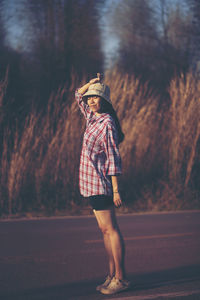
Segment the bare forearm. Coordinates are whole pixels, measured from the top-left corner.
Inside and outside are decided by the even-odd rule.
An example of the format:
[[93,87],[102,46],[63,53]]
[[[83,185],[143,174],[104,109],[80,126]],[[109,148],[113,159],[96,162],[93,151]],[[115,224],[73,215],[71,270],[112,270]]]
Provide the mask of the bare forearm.
[[119,187],[118,176],[113,176],[115,175],[111,176],[112,185],[113,189],[113,193],[115,193],[119,192]]
[[86,93],[90,85],[95,83],[100,82],[100,77],[96,77],[98,78],[94,78],[92,79],[87,83],[80,88],[79,88],[78,92],[83,95],[85,93]]
[[79,88],[78,92],[83,95],[85,93],[86,93],[91,83],[89,82],[86,84],[80,88]]

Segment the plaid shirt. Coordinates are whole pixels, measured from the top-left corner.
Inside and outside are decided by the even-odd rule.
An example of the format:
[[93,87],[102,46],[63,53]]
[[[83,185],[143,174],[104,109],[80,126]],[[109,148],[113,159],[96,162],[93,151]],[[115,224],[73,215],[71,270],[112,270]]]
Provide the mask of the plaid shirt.
[[81,111],[86,119],[86,129],[84,134],[81,154],[79,174],[79,182],[80,192],[85,198],[94,195],[112,195],[112,188],[111,175],[117,175],[121,174],[121,160],[118,147],[118,140],[116,127],[113,118],[107,113],[103,113],[97,117],[82,100],[82,96],[77,90],[75,96]]

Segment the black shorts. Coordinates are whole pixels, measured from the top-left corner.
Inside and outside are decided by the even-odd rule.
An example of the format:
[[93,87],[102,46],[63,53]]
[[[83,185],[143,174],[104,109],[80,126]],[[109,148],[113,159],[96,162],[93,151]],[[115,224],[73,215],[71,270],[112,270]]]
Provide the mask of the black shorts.
[[114,205],[113,198],[112,196],[104,195],[96,195],[88,197],[89,198],[89,202],[92,208],[96,210],[106,210],[110,208]]

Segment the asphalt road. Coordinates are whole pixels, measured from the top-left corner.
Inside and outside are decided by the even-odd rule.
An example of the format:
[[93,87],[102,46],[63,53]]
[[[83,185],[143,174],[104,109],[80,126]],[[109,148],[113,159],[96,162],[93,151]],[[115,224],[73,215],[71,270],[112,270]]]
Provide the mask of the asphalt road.
[[52,300],[57,299],[61,300],[68,299],[80,300],[93,299],[123,299],[127,300],[156,299],[200,299],[200,212],[189,212],[132,215],[118,216],[118,221],[126,243],[126,267],[129,278],[132,282],[131,290],[112,296],[102,295],[95,290],[96,285],[103,279],[107,272],[107,261],[100,233],[94,217],[82,217],[11,221],[0,221],[0,300]]

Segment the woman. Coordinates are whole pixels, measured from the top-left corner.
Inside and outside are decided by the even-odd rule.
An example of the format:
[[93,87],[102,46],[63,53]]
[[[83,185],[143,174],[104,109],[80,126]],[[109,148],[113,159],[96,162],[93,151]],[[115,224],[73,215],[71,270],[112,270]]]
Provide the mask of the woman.
[[103,234],[105,248],[108,255],[109,263],[109,273],[104,283],[96,287],[102,294],[113,294],[126,289],[129,287],[129,283],[126,279],[124,264],[124,258],[125,252],[123,239],[118,227],[115,214],[114,206],[119,207],[122,203],[121,197],[119,191],[118,177],[121,173],[121,160],[118,148],[118,144],[123,140],[123,134],[117,117],[110,100],[110,91],[109,87],[101,83],[99,77],[91,80],[76,91],[76,99],[81,110],[87,122],[86,128],[83,139],[83,143],[80,162],[79,179],[80,192],[83,196],[88,198],[93,210],[99,226]]

